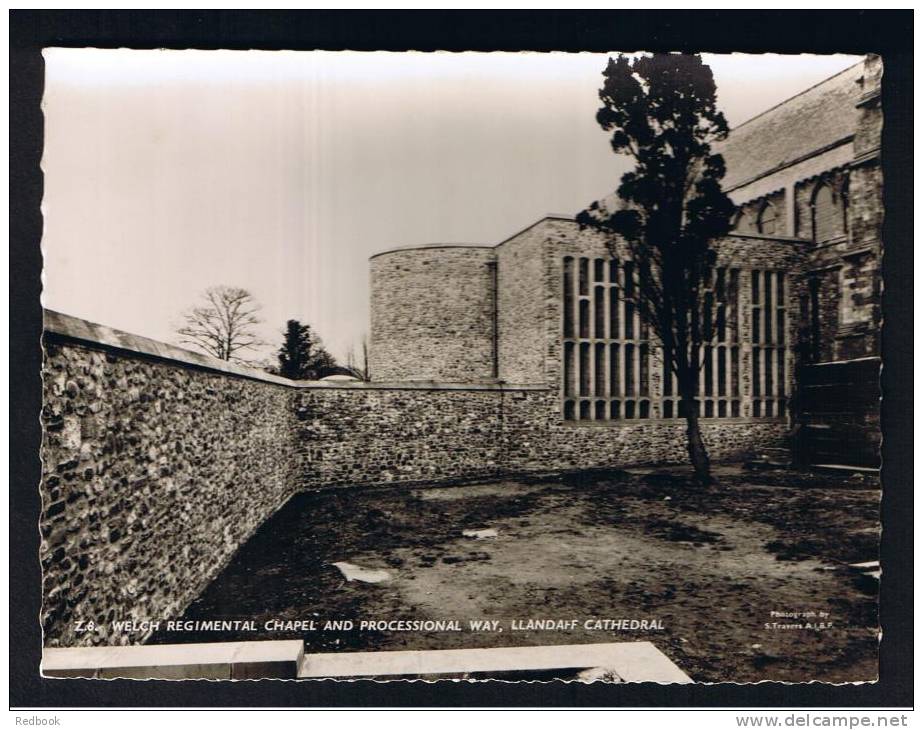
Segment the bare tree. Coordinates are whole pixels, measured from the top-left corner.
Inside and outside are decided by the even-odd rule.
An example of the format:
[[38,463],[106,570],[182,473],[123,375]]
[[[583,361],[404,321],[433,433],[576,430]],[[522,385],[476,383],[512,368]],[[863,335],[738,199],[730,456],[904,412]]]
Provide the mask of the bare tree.
[[368,339],[367,335],[363,334],[360,345],[360,355],[357,359],[354,347],[351,347],[347,354],[347,368],[352,375],[368,383],[371,379],[368,355]]
[[222,285],[208,288],[203,294],[204,304],[187,310],[183,315],[184,324],[177,329],[181,343],[193,346],[219,359],[238,362],[247,362],[239,355],[242,351],[253,350],[265,344],[254,330],[262,321],[258,315],[261,308],[250,292],[242,288]]

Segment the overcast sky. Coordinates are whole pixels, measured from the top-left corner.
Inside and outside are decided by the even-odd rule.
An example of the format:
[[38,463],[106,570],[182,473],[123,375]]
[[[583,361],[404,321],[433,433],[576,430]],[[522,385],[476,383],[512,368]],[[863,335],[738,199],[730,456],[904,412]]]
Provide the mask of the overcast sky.
[[[368,256],[391,247],[441,242],[495,244],[548,213],[572,214],[615,189],[625,164],[611,153],[607,136],[594,122],[605,54],[508,54],[340,53],[46,49],[45,148],[44,306],[173,344],[180,313],[209,285],[228,284],[248,288],[263,306],[264,336],[276,346],[287,318],[311,323],[335,355],[342,359],[368,328]],[[719,102],[732,127],[860,60],[849,56],[733,56],[705,56],[716,77]]]

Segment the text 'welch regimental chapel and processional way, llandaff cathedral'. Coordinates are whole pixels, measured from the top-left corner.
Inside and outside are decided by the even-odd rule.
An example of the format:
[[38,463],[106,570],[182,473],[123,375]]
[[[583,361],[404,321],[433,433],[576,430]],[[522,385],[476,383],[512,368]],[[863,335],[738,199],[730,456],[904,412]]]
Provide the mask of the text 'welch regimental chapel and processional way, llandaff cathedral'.
[[[44,578],[42,620],[47,646],[143,642],[148,636],[123,636],[108,628],[113,619],[138,620],[181,614],[260,525],[298,492],[320,488],[449,483],[460,480],[688,461],[683,406],[657,345],[632,301],[636,262],[570,218],[550,215],[494,246],[435,245],[383,252],[370,259],[370,382],[293,381],[46,310],[44,331],[41,557]],[[797,462],[879,467],[878,386],[883,205],[879,149],[881,60],[872,56],[736,127],[719,149],[726,161],[725,189],[737,207],[733,231],[718,241],[706,309],[715,337],[704,345],[696,402],[704,441],[713,460],[746,457],[763,448],[790,448]],[[90,615],[104,624],[96,632],[80,632],[76,620]]]

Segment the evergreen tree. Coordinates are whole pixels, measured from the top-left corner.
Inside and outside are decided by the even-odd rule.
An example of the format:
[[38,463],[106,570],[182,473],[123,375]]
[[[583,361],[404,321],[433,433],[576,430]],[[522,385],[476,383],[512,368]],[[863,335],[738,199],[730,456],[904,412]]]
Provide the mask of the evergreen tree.
[[714,241],[728,232],[734,205],[720,188],[725,169],[723,158],[711,152],[711,143],[726,138],[728,129],[724,116],[716,107],[716,88],[711,70],[698,55],[671,54],[610,58],[599,95],[603,105],[596,114],[599,125],[610,133],[613,152],[633,157],[634,169],[624,174],[617,192],[620,204],[612,207],[598,200],[577,216],[579,224],[605,233],[614,256],[619,240],[627,244],[638,278],[628,295],[659,339],[666,359],[675,374],[687,428],[688,453],[698,481],[711,481],[709,459],[700,432],[696,402],[703,347],[713,339],[710,284],[716,260]]
[[317,380],[338,371],[335,359],[323,346],[319,338],[313,334],[310,325],[301,323],[296,320],[288,320],[284,334],[284,341],[277,354],[279,365],[277,372],[281,376],[296,380]]

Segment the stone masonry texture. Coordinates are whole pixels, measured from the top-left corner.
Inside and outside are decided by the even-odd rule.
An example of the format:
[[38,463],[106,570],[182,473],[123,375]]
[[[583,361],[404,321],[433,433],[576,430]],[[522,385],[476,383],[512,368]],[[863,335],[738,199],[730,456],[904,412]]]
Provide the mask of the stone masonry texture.
[[[298,490],[391,484],[438,483],[506,475],[686,460],[683,424],[643,422],[616,428],[561,423],[557,390],[543,386],[392,385],[292,383],[288,386],[96,343],[73,340],[50,332],[45,340],[41,554],[44,582],[42,621],[48,646],[142,642],[146,636],[111,632],[111,621],[176,619],[261,523]],[[785,432],[780,422],[748,422],[702,425],[714,459],[730,458],[747,453],[753,443],[781,443]],[[93,621],[99,629],[80,632],[78,621]]]
[[[686,461],[685,423],[660,413],[661,369],[653,352],[649,383],[650,417],[616,421],[565,421],[563,410],[563,258],[609,259],[607,243],[567,218],[551,215],[494,247],[443,245],[393,251],[372,257],[370,269],[372,383],[292,382],[47,311],[46,316],[43,410],[41,553],[44,598],[41,618],[47,646],[142,642],[146,636],[111,633],[110,621],[177,618],[260,524],[298,490],[459,481],[505,475]],[[757,447],[786,445],[799,418],[755,417],[752,408],[749,269],[786,273],[786,392],[797,395],[798,344],[817,339],[811,385],[860,379],[870,397],[850,415],[850,436],[873,452],[878,442],[877,373],[883,180],[879,161],[881,60],[871,57],[734,130],[725,146],[728,192],[744,214],[742,229],[717,242],[718,265],[740,269],[740,417],[703,419],[700,425],[712,459],[736,459]],[[766,202],[773,204],[777,225],[773,235],[755,235],[752,227]],[[825,185],[837,196],[832,205],[815,205],[816,192]],[[98,630],[79,632],[79,621],[95,621]],[[830,429],[822,413],[809,426]],[[628,253],[617,245],[615,255],[624,260]]]
[[[684,422],[641,421],[617,426],[563,423],[559,416],[558,391],[547,388],[523,387],[471,391],[437,388],[405,390],[394,388],[336,389],[300,388],[294,403],[303,488],[445,481],[503,475],[653,463],[679,463],[687,460]],[[702,424],[713,459],[728,459],[749,454],[754,444],[780,445],[784,437],[786,427],[777,421],[743,420],[737,423]]]
[[[192,368],[182,363],[149,360],[135,354],[63,340],[49,334],[45,342],[42,462],[41,562],[44,576],[42,622],[47,646],[127,642],[126,634],[110,634],[110,621],[177,618],[250,534],[290,496],[298,483],[290,413],[291,393],[285,387]],[[93,621],[99,627],[94,631],[79,632],[79,622]]]
[[494,251],[483,247],[437,246],[387,252],[371,259],[371,320],[370,369],[377,381],[449,381],[478,382],[493,379],[494,308],[493,295],[494,277]]
[[540,222],[497,246],[498,285],[497,312],[498,369],[500,380],[513,383],[545,383],[545,333],[544,321],[547,292],[543,287],[545,281],[543,269],[544,263],[542,252],[546,237],[544,222]]

